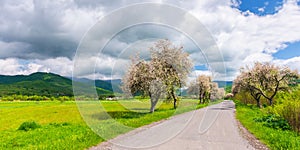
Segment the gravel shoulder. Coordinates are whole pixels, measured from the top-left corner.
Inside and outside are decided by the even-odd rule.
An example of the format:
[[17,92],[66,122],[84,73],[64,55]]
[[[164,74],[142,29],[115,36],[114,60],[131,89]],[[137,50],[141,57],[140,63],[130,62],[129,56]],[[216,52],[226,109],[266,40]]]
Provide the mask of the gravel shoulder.
[[269,150],[269,149],[266,145],[261,142],[252,134],[237,120],[237,123],[241,136],[248,141],[249,144],[257,150]]

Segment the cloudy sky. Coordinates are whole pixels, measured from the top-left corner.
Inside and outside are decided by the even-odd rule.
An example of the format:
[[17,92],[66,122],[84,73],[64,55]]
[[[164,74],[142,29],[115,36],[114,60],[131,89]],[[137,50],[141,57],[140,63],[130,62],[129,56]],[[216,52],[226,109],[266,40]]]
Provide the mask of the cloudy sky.
[[[206,65],[223,62],[227,73],[218,79],[231,80],[238,74],[239,67],[246,65],[250,65],[257,61],[270,61],[279,65],[285,65],[300,70],[300,0],[261,0],[257,1],[251,0],[178,0],[148,0],[142,2],[153,2],[161,4],[167,4],[184,10],[199,20],[214,40],[218,48],[218,53],[222,54],[223,58],[212,59],[217,55],[204,50],[196,46],[188,35],[169,26],[154,24],[141,24],[123,29],[113,36],[104,33],[102,38],[109,40],[104,49],[93,57],[86,58],[85,63],[95,68],[95,73],[81,68],[79,76],[92,78],[93,77],[105,79],[121,77],[131,55],[139,53],[145,59],[149,58],[146,48],[159,38],[167,38],[179,45],[183,45],[195,63],[195,73],[208,73]],[[0,73],[5,75],[28,74],[35,72],[51,72],[66,76],[72,76],[73,66],[77,49],[88,32],[106,17],[120,9],[141,2],[137,0],[47,0],[0,0]],[[120,26],[120,22],[125,23],[136,19],[134,13],[120,15],[117,21],[112,21],[98,29],[103,31]],[[157,20],[162,20],[161,16],[174,20],[173,25],[180,24],[187,20],[176,21],[179,17],[171,14],[157,14]],[[192,23],[187,29],[191,32],[199,30],[199,26],[195,27]],[[145,17],[153,15],[152,13],[146,12]],[[215,67],[216,75],[220,69]],[[210,61],[205,60],[206,56]]]

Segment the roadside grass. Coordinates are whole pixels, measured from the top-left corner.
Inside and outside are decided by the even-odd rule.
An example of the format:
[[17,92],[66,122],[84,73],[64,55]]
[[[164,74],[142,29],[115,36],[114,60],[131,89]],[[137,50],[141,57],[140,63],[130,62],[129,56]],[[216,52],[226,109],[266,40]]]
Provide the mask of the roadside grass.
[[[99,136],[88,126],[79,113],[76,103],[71,101],[62,103],[58,101],[54,101],[50,102],[0,102],[0,149],[84,149],[98,144],[105,140]],[[172,104],[162,103],[159,104],[157,110],[153,113],[148,113],[148,108],[142,108],[136,111],[132,111],[122,105],[125,103],[131,105],[133,101],[122,100],[122,104],[117,101],[103,101],[102,103],[106,111],[112,118],[102,118],[96,115],[97,119],[93,118],[95,114],[90,114],[93,119],[97,129],[105,130],[114,127],[110,124],[113,120],[131,128],[119,129],[116,128],[114,132],[109,134],[108,138],[112,138],[118,135],[138,127],[149,124],[153,122],[168,118],[174,115],[200,108],[207,106],[207,104],[198,105],[198,100],[182,100],[180,107],[176,111],[172,108]],[[19,126],[25,122],[31,122],[38,123],[39,127],[28,131],[18,130]],[[148,104],[148,101],[145,100],[141,102]]]
[[265,116],[266,116],[266,114],[255,106],[253,105],[248,105],[240,104],[240,103],[236,101],[236,116],[237,118],[242,124],[245,127],[253,134],[262,142],[267,145],[270,149],[275,150],[293,150],[300,149],[300,135],[294,131],[288,130],[275,129],[267,126],[263,124],[265,123],[254,121],[256,120]]

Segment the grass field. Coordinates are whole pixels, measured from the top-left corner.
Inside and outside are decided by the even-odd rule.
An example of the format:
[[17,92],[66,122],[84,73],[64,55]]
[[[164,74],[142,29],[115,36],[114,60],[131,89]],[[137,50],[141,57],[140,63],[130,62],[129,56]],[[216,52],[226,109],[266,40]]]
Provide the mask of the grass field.
[[[53,101],[51,102],[0,102],[0,149],[84,149],[102,142],[104,139],[99,136],[90,129],[82,118],[75,102],[66,102],[62,103],[58,101]],[[198,108],[206,106],[208,104],[197,105],[198,101],[194,100],[182,100],[180,106],[176,112],[172,108],[172,104],[160,103],[155,113],[146,113],[148,109],[147,107],[139,109],[145,112],[131,111],[127,108],[133,105],[131,101],[125,101],[125,100],[120,103],[116,101],[107,101],[101,102],[107,113],[113,118],[103,118],[94,114],[90,115],[96,119],[93,125],[97,125],[96,129],[100,129],[105,130],[112,127],[109,122],[117,120],[117,122],[130,127],[132,127],[120,130],[116,129],[114,133],[110,133],[106,138],[112,138],[133,129],[171,116],[177,114],[189,111]],[[24,122],[35,122],[41,125],[40,127],[28,131],[18,130],[19,126]],[[142,103],[148,104],[148,101],[142,101]]]
[[293,131],[289,130],[275,129],[264,125],[263,123],[255,121],[256,119],[261,118],[266,115],[261,111],[261,110],[256,107],[251,105],[247,106],[242,104],[238,104],[236,108],[237,117],[244,126],[261,141],[269,147],[270,149],[275,150],[299,150],[300,148],[300,135]]

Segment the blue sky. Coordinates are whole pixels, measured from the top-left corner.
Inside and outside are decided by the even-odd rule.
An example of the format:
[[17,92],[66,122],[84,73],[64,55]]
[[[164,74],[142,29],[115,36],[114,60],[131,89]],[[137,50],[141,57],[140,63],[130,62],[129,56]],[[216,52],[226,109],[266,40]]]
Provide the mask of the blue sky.
[[261,16],[270,15],[277,13],[279,8],[281,8],[283,4],[283,0],[241,0],[240,3],[241,3],[238,7],[241,11],[245,11],[249,10],[249,11]]
[[[67,0],[57,1],[45,0],[41,1],[23,0],[2,0],[0,7],[0,74],[12,75],[21,74],[29,74],[35,72],[51,72],[66,76],[72,76],[73,65],[77,47],[87,31],[94,25],[104,17],[112,12],[130,5],[140,3],[140,0],[105,1],[106,0]],[[187,1],[177,0],[146,0],[143,2],[153,2],[163,4],[170,4],[183,9],[187,11],[200,21],[211,34],[224,58],[217,58],[208,60],[215,65],[214,66],[226,64],[227,74],[222,74],[220,80],[232,80],[238,75],[240,67],[252,64],[257,61],[268,61],[279,65],[283,65],[300,70],[300,0],[191,0]],[[148,28],[141,26],[124,34],[118,34],[110,47],[107,47],[107,54],[102,57],[96,57],[86,58],[86,64],[82,65],[92,66],[96,66],[95,71],[100,74],[95,75],[82,69],[82,77],[95,77],[100,79],[119,78],[123,76],[115,74],[109,75],[114,70],[126,70],[125,64],[131,59],[118,58],[117,52],[124,50],[121,47],[130,47],[135,43],[142,43],[139,45],[148,45],[143,43],[144,37],[163,37],[175,39],[183,44],[186,50],[194,60],[195,66],[195,72],[202,73],[208,73],[206,61],[196,53],[198,51],[179,35],[171,30],[163,29],[154,31],[153,28]],[[106,28],[118,28],[119,22],[114,22],[100,29],[102,31],[106,31]],[[135,16],[126,16],[126,12],[118,21],[123,22],[134,19]],[[193,24],[189,24],[186,28],[193,31],[200,27]],[[171,17],[175,23],[178,17],[171,14],[167,17]],[[209,52],[205,54],[207,58],[211,58],[214,54]],[[95,59],[102,63],[96,65],[91,63]],[[157,20],[163,20],[162,15],[157,13]],[[210,68],[217,73],[220,73],[219,68]],[[127,51],[126,56],[132,55],[133,51]],[[116,69],[116,64],[122,64],[122,67]],[[189,20],[181,20],[176,23],[185,22]],[[110,39],[110,36],[102,38]],[[153,11],[150,15],[156,14]]]
[[[241,0],[239,1],[240,5],[236,7],[243,12],[249,11],[259,16],[273,15],[277,13],[283,6],[284,1],[282,0]],[[279,51],[271,55],[275,58],[278,59],[287,59],[295,57],[300,56],[300,41],[296,41],[294,42],[284,43],[288,46],[285,47],[287,48],[279,49]],[[300,1],[298,1],[297,4],[300,5]]]
[[288,43],[286,48],[283,49],[273,54],[273,56],[277,59],[289,59],[295,57],[300,56],[300,42],[296,42],[294,43]]
[[[277,13],[283,5],[283,0],[241,0],[240,3],[241,3],[237,8],[242,11],[245,12],[245,11],[249,11],[259,16],[273,15]],[[284,43],[287,45],[286,48],[281,49],[277,52],[272,55],[277,59],[287,59],[295,57],[300,56],[300,41],[295,41],[297,42]],[[300,1],[298,1],[297,4],[300,5]]]

